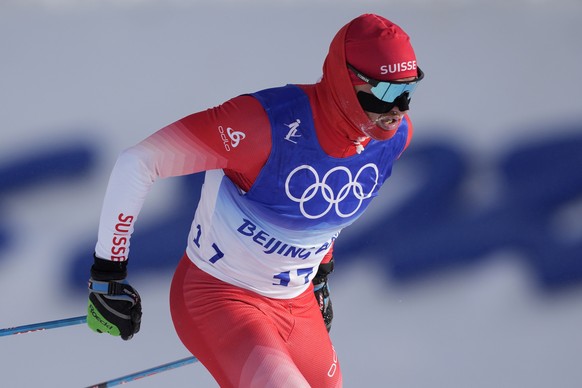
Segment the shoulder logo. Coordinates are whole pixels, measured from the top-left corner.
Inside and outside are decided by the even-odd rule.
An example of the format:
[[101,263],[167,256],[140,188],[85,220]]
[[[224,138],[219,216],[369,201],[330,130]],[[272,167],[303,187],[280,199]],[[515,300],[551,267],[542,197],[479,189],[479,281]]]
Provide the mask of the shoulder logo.
[[234,148],[238,146],[239,142],[245,138],[246,137],[245,133],[244,133],[240,131],[234,131],[232,128],[228,127],[227,129],[227,133],[230,138],[232,142],[232,147]]
[[226,131],[223,126],[219,126],[218,128],[220,135],[222,141],[226,151],[230,151],[232,148],[236,148],[239,144],[241,140],[243,140],[247,135],[243,132],[234,130],[230,127],[226,127]]
[[287,140],[293,143],[297,144],[297,141],[293,140],[293,138],[297,138],[302,136],[298,133],[298,129],[301,122],[300,119],[296,119],[295,121],[289,124],[284,124],[290,129],[285,137],[285,140]]

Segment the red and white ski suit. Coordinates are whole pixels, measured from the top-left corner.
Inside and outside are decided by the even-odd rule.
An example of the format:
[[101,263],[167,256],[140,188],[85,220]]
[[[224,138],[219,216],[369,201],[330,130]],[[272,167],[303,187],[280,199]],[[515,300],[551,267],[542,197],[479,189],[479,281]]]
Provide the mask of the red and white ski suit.
[[[170,296],[172,316],[177,333],[185,345],[205,366],[221,386],[305,386],[328,387],[341,386],[341,373],[337,357],[325,327],[310,284],[273,297],[249,287],[231,284],[199,269],[186,254],[176,269]],[[270,121],[262,105],[251,95],[243,95],[232,99],[217,107],[193,114],[163,128],[121,154],[113,170],[105,197],[100,223],[96,254],[100,258],[117,261],[128,259],[130,236],[146,197],[155,179],[220,169],[243,193],[250,190],[270,155],[272,142]],[[318,141],[327,155],[336,158],[355,156],[357,142],[365,147],[370,139],[363,139],[362,129],[373,124],[359,105],[347,71],[343,44],[346,27],[333,40],[323,68],[323,79],[314,85],[298,85],[308,96]],[[412,136],[412,125],[405,115],[408,127],[406,147]],[[330,248],[322,262],[329,261],[333,252]],[[227,133],[228,128],[233,129],[237,134]]]

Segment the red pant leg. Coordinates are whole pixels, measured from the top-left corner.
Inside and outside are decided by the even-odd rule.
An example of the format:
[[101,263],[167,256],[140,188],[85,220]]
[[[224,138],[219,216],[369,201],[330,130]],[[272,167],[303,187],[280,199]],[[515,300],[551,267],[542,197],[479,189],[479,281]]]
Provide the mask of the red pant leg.
[[331,387],[341,386],[341,372],[332,346],[311,289],[296,298],[282,300],[266,298],[250,291],[233,286],[216,279],[200,270],[185,256],[179,264],[173,279],[170,296],[170,306],[175,328],[182,342],[205,366],[222,387],[268,386],[272,387],[287,386],[300,387],[304,386]]

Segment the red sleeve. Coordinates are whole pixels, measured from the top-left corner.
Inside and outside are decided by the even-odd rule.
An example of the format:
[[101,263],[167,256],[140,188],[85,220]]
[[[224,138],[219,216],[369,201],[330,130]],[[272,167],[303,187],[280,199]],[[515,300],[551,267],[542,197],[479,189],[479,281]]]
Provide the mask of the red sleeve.
[[333,243],[331,247],[329,250],[326,254],[321,262],[321,264],[325,264],[330,262],[333,257],[333,247],[334,249]]
[[[229,169],[240,177],[240,182],[253,182],[256,175],[266,160],[270,151],[270,125],[265,112],[259,102],[250,96],[242,96],[233,99],[218,107],[190,115],[161,129],[134,146],[123,151],[118,158],[112,171],[105,196],[101,214],[98,239],[95,251],[97,256],[105,259],[119,261],[127,260],[129,249],[129,240],[133,231],[133,224],[141,211],[146,197],[155,181],[160,178],[190,174],[213,169]],[[122,224],[125,235],[119,238],[119,228]]]
[[[234,98],[217,107],[189,115],[160,130],[144,141],[144,143],[154,144],[160,154],[167,154],[166,159],[170,160],[178,158],[185,160],[186,169],[182,173],[192,173],[214,169],[225,169],[245,181],[253,182],[269,155],[271,146],[271,132],[268,117],[262,106],[255,98],[246,95]],[[171,141],[180,145],[177,147],[163,147]],[[171,173],[163,175],[175,175]]]

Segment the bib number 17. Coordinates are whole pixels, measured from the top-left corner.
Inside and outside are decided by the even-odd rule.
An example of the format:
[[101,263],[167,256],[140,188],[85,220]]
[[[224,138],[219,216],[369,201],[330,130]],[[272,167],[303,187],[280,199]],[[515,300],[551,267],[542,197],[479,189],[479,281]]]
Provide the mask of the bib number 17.
[[[209,258],[209,262],[213,264],[215,263],[223,257],[224,257],[224,254],[220,249],[216,243],[212,243],[212,248],[214,249],[215,253],[212,257]],[[201,248],[200,241],[202,230],[201,232],[201,227],[198,223],[197,228],[197,234],[195,238],[193,240],[194,244],[199,248]]]
[[274,275],[274,279],[278,280],[278,282],[272,285],[278,285],[286,287],[290,285],[298,285],[307,284],[309,281],[309,275],[313,273],[314,269],[312,266],[308,268],[302,268],[295,271],[290,271],[282,272],[278,274]]

